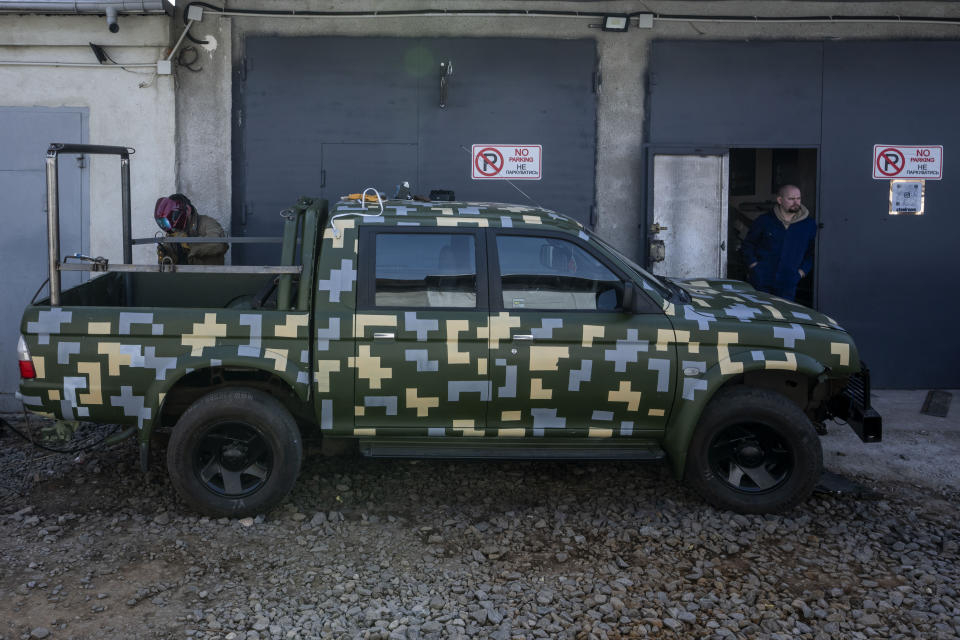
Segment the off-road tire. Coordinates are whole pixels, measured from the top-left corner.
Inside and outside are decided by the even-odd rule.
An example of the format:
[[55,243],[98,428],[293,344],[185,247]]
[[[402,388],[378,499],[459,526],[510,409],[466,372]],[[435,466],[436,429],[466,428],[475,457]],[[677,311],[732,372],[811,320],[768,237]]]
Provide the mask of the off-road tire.
[[786,397],[770,390],[746,387],[736,387],[720,392],[706,407],[690,442],[685,469],[685,479],[706,501],[719,508],[749,514],[784,512],[792,509],[809,497],[820,479],[822,471],[822,449],[814,427],[803,411]]
[[198,512],[215,517],[244,517],[266,512],[282,501],[292,489],[299,472],[302,459],[301,435],[294,419],[278,400],[259,390],[238,387],[218,390],[201,397],[184,412],[173,430],[167,450],[167,467],[172,484],[186,503]]

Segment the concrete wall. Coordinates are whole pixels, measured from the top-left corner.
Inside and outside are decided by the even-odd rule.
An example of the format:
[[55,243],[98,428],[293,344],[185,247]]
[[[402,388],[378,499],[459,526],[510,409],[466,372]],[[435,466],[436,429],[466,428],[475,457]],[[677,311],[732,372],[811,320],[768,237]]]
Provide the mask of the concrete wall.
[[[153,236],[157,229],[152,217],[155,198],[175,191],[175,112],[173,75],[158,76],[148,67],[125,70],[116,67],[14,66],[3,62],[97,63],[88,43],[100,44],[113,59],[121,63],[155,63],[170,45],[170,18],[165,16],[120,16],[120,32],[110,33],[102,16],[68,16],[2,15],[0,21],[0,107],[87,107],[89,115],[89,144],[128,146],[137,149],[131,161],[133,236]],[[90,163],[90,189],[91,253],[119,261],[122,257],[120,226],[121,215],[119,160],[109,156],[93,156]],[[154,249],[140,247],[134,254],[135,262],[155,261]],[[42,166],[42,154],[36,161]]]
[[[603,79],[598,105],[597,202],[599,232],[631,256],[642,255],[641,232],[644,107],[649,46],[652,39],[762,39],[785,40],[808,39],[956,39],[960,33],[959,26],[919,24],[752,24],[655,20],[652,30],[631,28],[628,33],[608,33],[589,26],[597,20],[582,18],[522,17],[308,18],[220,17],[208,11],[191,33],[214,40],[199,51],[200,73],[179,70],[178,121],[179,184],[202,208],[229,224],[229,214],[225,209],[231,195],[231,138],[232,70],[244,55],[244,40],[247,35],[438,37],[596,38]],[[541,2],[496,2],[496,8],[601,12],[653,11],[671,14],[770,16],[839,15],[847,16],[904,15],[931,17],[960,16],[960,8],[951,2],[735,2]],[[349,2],[296,2],[298,10],[383,10],[383,2],[356,0]],[[430,0],[391,3],[389,10],[477,8],[475,3]],[[288,4],[231,0],[230,9],[284,8]]]

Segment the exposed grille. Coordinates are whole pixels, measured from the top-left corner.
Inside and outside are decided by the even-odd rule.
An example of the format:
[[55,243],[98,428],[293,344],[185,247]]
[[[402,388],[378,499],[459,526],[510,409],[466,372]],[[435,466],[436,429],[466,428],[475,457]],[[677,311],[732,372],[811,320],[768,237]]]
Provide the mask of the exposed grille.
[[835,415],[845,420],[864,442],[880,442],[882,438],[882,418],[870,405],[870,380],[869,371],[865,364],[861,362],[861,371],[848,379],[843,395],[838,398],[839,402],[836,408]]
[[861,363],[861,371],[849,378],[846,386],[845,393],[850,399],[854,406],[866,409],[870,409],[870,380],[869,371],[865,363]]

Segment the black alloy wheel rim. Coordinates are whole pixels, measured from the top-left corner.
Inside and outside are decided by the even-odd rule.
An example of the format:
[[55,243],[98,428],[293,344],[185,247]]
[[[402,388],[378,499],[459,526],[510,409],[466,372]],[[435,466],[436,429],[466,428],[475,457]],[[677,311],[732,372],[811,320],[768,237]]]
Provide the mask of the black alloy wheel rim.
[[785,439],[770,426],[760,423],[740,423],[725,427],[711,442],[708,453],[708,461],[712,472],[720,481],[736,491],[751,494],[767,493],[777,489],[787,481],[794,469],[794,458],[790,447]]
[[218,495],[231,498],[245,497],[254,493],[266,483],[272,471],[273,461],[272,452],[263,434],[252,425],[237,421],[217,423],[208,428],[201,437],[193,457],[193,468],[197,478],[208,490]]

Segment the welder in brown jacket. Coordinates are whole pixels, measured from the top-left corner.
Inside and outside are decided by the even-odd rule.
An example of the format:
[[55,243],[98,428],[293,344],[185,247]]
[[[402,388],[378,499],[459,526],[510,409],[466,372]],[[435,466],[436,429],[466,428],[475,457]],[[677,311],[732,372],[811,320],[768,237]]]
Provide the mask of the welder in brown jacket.
[[[168,238],[203,237],[224,237],[224,232],[220,224],[210,216],[199,214],[188,198],[182,194],[172,194],[171,196],[159,198],[156,203],[154,216],[159,228],[166,233]],[[175,264],[204,265],[224,265],[224,256],[229,246],[225,243],[200,243],[180,242],[175,240],[170,242],[162,242],[158,244],[158,259],[161,263],[168,259]]]

